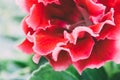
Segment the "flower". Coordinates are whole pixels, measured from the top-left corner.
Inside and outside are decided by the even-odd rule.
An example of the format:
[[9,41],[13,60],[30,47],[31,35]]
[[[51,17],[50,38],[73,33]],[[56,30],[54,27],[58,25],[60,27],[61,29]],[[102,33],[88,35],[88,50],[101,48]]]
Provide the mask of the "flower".
[[17,0],[17,2],[20,6],[28,15],[23,19],[22,23],[22,27],[26,37],[25,41],[22,42],[19,46],[20,49],[25,52],[29,54],[34,53],[33,60],[36,63],[38,63],[41,56],[44,56],[50,63],[53,68],[58,71],[64,70],[70,66],[71,64],[76,68],[79,73],[82,73],[83,70],[87,68],[98,68],[105,64],[104,63],[109,61],[113,61],[117,63],[120,63],[120,37],[119,39],[120,33],[120,1],[118,0]]

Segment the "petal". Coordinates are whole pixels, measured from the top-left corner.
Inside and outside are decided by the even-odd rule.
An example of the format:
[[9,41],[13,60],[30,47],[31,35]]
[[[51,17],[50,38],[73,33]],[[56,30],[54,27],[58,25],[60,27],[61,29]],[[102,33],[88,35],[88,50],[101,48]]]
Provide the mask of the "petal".
[[59,5],[55,4],[47,4],[49,5],[45,6],[45,10],[47,15],[51,20],[55,20],[59,19],[59,20],[67,22],[69,24],[73,24],[73,23],[78,21],[79,20],[81,16],[73,0],[60,0],[60,4]]
[[29,31],[31,35],[32,34],[34,33],[34,32],[32,28],[30,28],[26,22],[27,17],[25,17],[22,21],[21,25],[23,30],[26,35],[28,34]]
[[114,40],[118,39],[116,40],[120,39],[120,26],[116,26],[112,27],[109,31],[109,34],[107,36],[108,39],[112,39]]
[[[67,49],[59,46],[57,46],[52,52],[52,59],[55,61],[59,60],[58,59],[59,54],[61,51],[65,51],[69,53],[71,52]],[[64,43],[63,45],[65,45]]]
[[[98,40],[108,38],[108,34],[110,37],[110,33],[114,31],[114,28],[116,28],[115,25],[113,15],[114,17],[114,11],[112,7],[111,10],[103,16],[103,17],[100,23],[98,23],[102,26],[100,28],[98,27],[99,34],[100,32],[99,37],[97,37]],[[95,28],[97,30],[95,27],[95,26],[90,27],[94,30]],[[111,39],[112,39],[112,38],[111,37]],[[114,38],[113,37],[113,39],[114,39]]]
[[117,1],[120,1],[118,0],[99,0],[97,1],[103,4],[108,7],[114,7],[115,6]]
[[85,5],[86,3],[87,8],[91,15],[97,16],[104,13],[105,9],[105,6],[102,4],[98,3],[94,0],[85,0]]
[[34,30],[38,29],[39,28],[45,29],[45,28],[49,26],[49,23],[47,17],[46,19],[45,10],[45,6],[44,5],[40,3],[41,4],[34,4],[31,9],[30,11],[30,15],[26,20],[27,24]]
[[[102,40],[100,39],[104,40],[106,38],[111,39],[109,38],[114,39],[115,39],[118,37],[117,34],[118,32],[119,34],[119,30],[116,30],[116,27],[111,25],[106,24],[110,22],[108,21],[109,22],[105,21],[107,22],[100,23],[89,27],[96,33],[99,33],[99,36],[96,37],[97,40]],[[118,28],[117,27],[117,29],[118,29]],[[115,31],[116,31],[116,32],[115,33]],[[116,37],[116,38],[115,38],[115,37]]]
[[30,54],[33,52],[32,46],[33,48],[33,43],[32,43],[26,39],[25,41],[21,43],[18,47],[20,49],[24,52]]
[[92,51],[91,56],[87,59],[79,60],[79,61],[74,63],[75,68],[77,69],[80,74],[84,69],[89,68],[98,68],[102,66],[102,64],[103,66],[105,62],[108,61],[112,60],[115,56],[118,51],[120,51],[120,49],[119,49],[117,45],[116,47],[116,41],[115,40],[111,40],[105,39],[106,40],[102,40],[96,43]]
[[58,56],[57,62],[56,60],[55,62],[52,58],[52,55],[51,54],[47,55],[47,58],[51,65],[54,69],[54,70],[59,71],[65,70],[65,69],[69,67],[69,66],[72,62],[70,57],[69,54],[65,51],[61,51]]
[[[120,37],[117,37],[120,35],[117,33],[120,33],[119,29],[117,27],[109,25],[106,24],[106,26],[105,24],[99,35],[96,39],[99,40],[104,40],[106,38],[115,40]],[[118,30],[117,31],[117,29],[118,29]]]
[[66,41],[64,38],[62,32],[64,31],[61,29],[50,28],[45,30],[40,30],[36,32],[33,36],[34,38],[34,47],[33,48],[35,52],[40,54],[41,55],[45,55],[49,54],[52,50],[54,50],[55,47],[59,45],[58,44],[67,42]]
[[84,26],[78,26],[80,27],[76,27],[71,34],[65,31],[64,34],[65,38],[69,40],[70,42],[71,43],[76,44],[78,38],[83,38],[85,33],[86,32],[90,34],[91,36],[95,37],[99,36],[99,35],[93,32],[91,28]]
[[104,23],[99,23],[91,26],[88,26],[92,29],[94,33],[100,33],[100,32],[102,29],[104,25]]
[[120,36],[119,39],[116,40],[116,44],[117,48],[116,54],[113,59],[113,61],[119,64],[120,64]]
[[53,3],[60,4],[59,1],[60,0],[38,0],[38,2],[40,2],[44,3],[44,5],[50,4]]
[[33,5],[34,4],[38,3],[38,0],[16,0],[16,2],[25,12],[29,13],[30,11],[30,9]]
[[115,11],[115,13],[114,17],[116,26],[120,26],[120,10],[119,12]]
[[113,25],[111,24],[115,25],[114,20],[114,9],[112,8],[111,7],[110,11],[105,14],[104,15],[102,18],[101,22],[103,22],[107,20],[113,21],[110,23],[109,24]]
[[34,54],[33,59],[33,63],[34,61],[37,65],[38,64],[41,57],[39,54]]
[[114,8],[115,10],[115,15],[114,16],[116,25],[118,26],[119,25],[120,27],[120,0],[116,0],[116,3]]
[[[71,53],[69,53],[72,59],[72,61],[77,61],[81,59],[85,59],[89,57],[93,48],[94,44],[94,39],[93,41],[92,37],[88,36],[90,37],[81,38],[83,39],[78,39],[77,43],[76,44],[76,45],[69,43],[65,46],[64,47],[68,49],[70,52]],[[85,47],[82,46],[86,45],[85,46]]]
[[115,25],[114,18],[114,9],[112,8],[111,7],[110,11],[109,11],[105,14],[101,16],[102,15],[98,16],[90,16],[90,19],[94,24],[105,23],[112,25]]

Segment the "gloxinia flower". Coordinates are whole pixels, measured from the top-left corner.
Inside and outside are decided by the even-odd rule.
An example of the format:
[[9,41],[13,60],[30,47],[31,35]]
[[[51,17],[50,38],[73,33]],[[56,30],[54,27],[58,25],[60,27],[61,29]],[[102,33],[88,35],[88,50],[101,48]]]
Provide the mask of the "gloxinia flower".
[[98,68],[105,64],[104,63],[109,61],[113,61],[117,63],[120,63],[120,14],[120,0],[17,0],[17,2],[20,6],[28,15],[23,19],[22,23],[22,27],[26,37],[25,41],[19,45],[19,48],[23,51],[29,54],[34,53],[33,60],[36,63],[38,63],[41,56],[44,56],[50,63],[53,68],[57,71],[65,70],[67,68],[72,64],[78,71],[80,74],[84,69],[89,68]]

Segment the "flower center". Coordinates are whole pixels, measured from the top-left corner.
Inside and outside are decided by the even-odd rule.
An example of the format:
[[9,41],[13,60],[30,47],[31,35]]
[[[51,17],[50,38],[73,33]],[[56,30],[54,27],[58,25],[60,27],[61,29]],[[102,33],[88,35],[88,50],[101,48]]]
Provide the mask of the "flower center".
[[87,10],[82,7],[78,6],[77,5],[78,10],[82,17],[82,19],[78,19],[80,20],[75,23],[71,25],[67,25],[66,27],[68,30],[72,30],[76,27],[83,26],[87,26],[85,27],[92,25],[92,23],[89,18],[89,14]]

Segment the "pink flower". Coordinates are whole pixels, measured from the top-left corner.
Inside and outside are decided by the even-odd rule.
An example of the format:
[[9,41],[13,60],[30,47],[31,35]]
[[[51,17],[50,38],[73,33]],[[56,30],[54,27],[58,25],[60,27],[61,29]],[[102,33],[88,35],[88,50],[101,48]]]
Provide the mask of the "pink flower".
[[117,63],[120,63],[120,14],[120,1],[118,0],[17,0],[17,2],[20,6],[28,15],[24,18],[22,22],[22,26],[23,30],[26,35],[26,38],[24,42],[19,45],[19,48],[23,51],[29,54],[33,53],[34,54],[33,61],[37,64],[41,56],[44,56],[50,63],[53,68],[58,71],[64,70],[70,66],[72,64],[78,71],[80,74],[84,69],[89,68],[98,68],[105,64],[104,63],[109,61],[113,61]]

